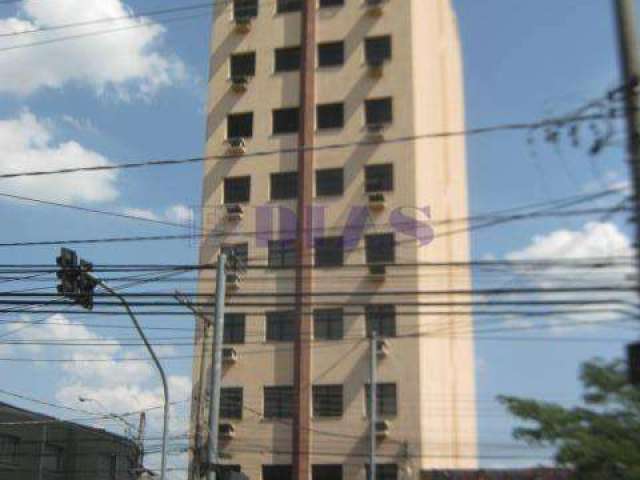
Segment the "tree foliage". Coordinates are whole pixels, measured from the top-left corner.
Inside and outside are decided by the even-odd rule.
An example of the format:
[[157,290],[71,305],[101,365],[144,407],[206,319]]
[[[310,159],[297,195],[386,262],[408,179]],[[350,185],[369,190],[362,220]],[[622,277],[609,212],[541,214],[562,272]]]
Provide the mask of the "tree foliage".
[[514,437],[531,445],[552,447],[556,449],[555,460],[558,466],[572,469],[576,479],[583,480],[640,480],[640,389],[628,383],[625,363],[619,360],[608,362],[597,359],[583,364],[580,377],[584,386],[583,405],[570,408],[548,402],[504,396],[498,398],[513,415],[525,421],[525,425],[514,430]]

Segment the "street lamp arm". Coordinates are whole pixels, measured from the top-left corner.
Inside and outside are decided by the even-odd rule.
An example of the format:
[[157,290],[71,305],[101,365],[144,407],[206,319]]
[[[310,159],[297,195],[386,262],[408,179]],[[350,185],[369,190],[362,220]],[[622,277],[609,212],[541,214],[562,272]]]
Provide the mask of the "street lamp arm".
[[164,419],[162,443],[161,468],[160,480],[165,480],[167,444],[169,423],[169,393],[167,379],[163,368],[159,360],[135,316],[124,297],[117,292],[100,279],[95,278],[98,284],[109,293],[119,299],[129,315],[135,327],[143,341],[157,368],[161,377],[163,387],[164,401]]

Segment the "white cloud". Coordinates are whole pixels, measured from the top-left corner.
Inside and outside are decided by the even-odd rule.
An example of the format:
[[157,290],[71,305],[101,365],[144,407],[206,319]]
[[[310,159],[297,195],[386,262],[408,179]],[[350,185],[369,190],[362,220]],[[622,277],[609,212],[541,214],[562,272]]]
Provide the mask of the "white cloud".
[[[633,257],[634,251],[629,240],[615,224],[607,222],[589,222],[578,230],[562,229],[534,237],[529,245],[506,256],[507,260],[522,261],[600,259],[605,260],[611,257]],[[631,287],[634,269],[633,262],[628,261],[621,266],[582,270],[575,270],[564,268],[559,264],[533,270],[524,267],[514,270],[519,276],[531,285],[546,289],[569,287],[609,286],[620,287]],[[584,304],[557,308],[557,314],[544,318],[554,334],[564,334],[576,328],[584,328],[586,323],[599,323],[619,319],[621,307],[614,304],[592,305]],[[634,297],[633,293],[623,290],[619,292],[593,291],[582,293],[569,292],[556,295],[549,293],[541,293],[536,297],[541,300],[566,300],[580,302],[587,300],[614,300],[631,301]],[[505,318],[505,326],[516,328],[526,328],[535,320],[518,318]],[[587,310],[607,310],[609,311],[586,314]],[[563,314],[563,308],[581,311]]]
[[[140,18],[77,27],[67,30],[49,31],[3,38],[3,48],[51,40],[64,36],[136,26],[119,31],[65,41],[6,50],[0,56],[0,91],[13,94],[28,95],[44,88],[58,89],[70,83],[91,87],[99,94],[112,90],[125,99],[132,95],[151,96],[160,88],[174,84],[185,76],[183,62],[160,53],[158,45],[165,31],[163,27],[146,19]],[[121,0],[103,0],[96,2],[81,0],[59,0],[52,2],[37,0],[25,0],[21,5],[18,16],[0,19],[0,33],[10,33],[106,18],[124,17],[132,12]]]
[[150,220],[159,220],[159,217],[153,211],[149,209],[133,208],[126,208],[123,213],[127,215],[144,218]]
[[166,219],[173,222],[187,225],[192,223],[194,218],[194,214],[193,209],[181,204],[176,204],[166,209],[165,214]]
[[[74,141],[56,142],[54,133],[55,125],[50,121],[40,120],[33,114],[24,110],[18,117],[10,119],[0,120],[0,170],[4,173],[16,173],[26,171],[50,170],[81,166],[86,167],[110,165],[110,161],[98,153],[90,150]],[[80,201],[97,202],[111,201],[119,195],[115,183],[117,176],[116,171],[99,171],[55,176],[41,176],[21,177],[3,180],[0,186],[2,192],[31,196],[41,199],[68,202]]]

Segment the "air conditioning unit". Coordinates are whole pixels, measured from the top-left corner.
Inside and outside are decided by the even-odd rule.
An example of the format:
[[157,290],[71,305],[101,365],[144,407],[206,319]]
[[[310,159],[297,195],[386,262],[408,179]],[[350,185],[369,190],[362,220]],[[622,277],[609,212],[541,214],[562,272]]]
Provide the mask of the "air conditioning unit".
[[373,16],[378,16],[382,15],[383,11],[383,5],[386,0],[365,0],[365,4],[367,8],[369,14]]
[[233,363],[237,362],[238,357],[237,352],[234,348],[230,347],[225,347],[222,351],[222,361],[225,363]]
[[382,56],[373,56],[367,59],[367,64],[369,68],[369,72],[370,76],[375,77],[381,77],[383,73],[383,69],[385,61],[385,58]]
[[235,75],[231,77],[232,89],[236,92],[241,93],[246,91],[250,78],[249,76],[245,75]]
[[370,137],[375,140],[382,140],[385,128],[385,123],[371,123],[366,125],[367,132]]
[[378,357],[386,357],[389,353],[389,349],[390,349],[388,341],[384,339],[379,339],[376,343],[376,353]]
[[240,137],[234,137],[227,139],[228,149],[230,154],[239,155],[244,154],[246,150],[246,146],[244,138]]
[[244,212],[242,206],[237,204],[226,205],[226,219],[229,221],[238,221],[242,220]]
[[381,439],[389,437],[390,429],[391,424],[387,421],[378,421],[375,425],[375,433],[377,438]]
[[370,193],[368,196],[368,204],[370,209],[375,210],[381,210],[385,208],[385,198],[384,194],[380,192]]
[[382,264],[370,264],[368,268],[369,268],[369,273],[372,280],[381,281],[385,280],[386,274],[386,265]]
[[234,17],[235,25],[235,30],[240,33],[246,33],[250,31],[251,27],[252,17],[248,15],[238,15]]
[[231,290],[235,290],[239,289],[240,286],[241,278],[239,274],[235,272],[231,272],[226,274],[226,285],[227,289]]
[[225,440],[230,440],[234,438],[235,436],[235,428],[233,424],[229,423],[223,423],[219,424],[219,438]]

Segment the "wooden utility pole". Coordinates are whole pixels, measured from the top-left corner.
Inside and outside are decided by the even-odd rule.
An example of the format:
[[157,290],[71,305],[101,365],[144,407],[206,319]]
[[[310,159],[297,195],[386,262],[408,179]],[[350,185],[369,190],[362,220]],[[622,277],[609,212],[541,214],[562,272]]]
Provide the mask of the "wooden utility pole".
[[316,12],[316,0],[302,0],[301,31],[301,48],[298,152],[298,184],[296,241],[295,308],[294,383],[294,399],[292,447],[293,480],[309,480],[311,476],[310,451],[311,447],[311,314],[303,308],[304,301],[303,294],[311,291],[312,285],[312,212],[311,208],[313,186],[314,156],[312,148],[314,144],[315,114]]

